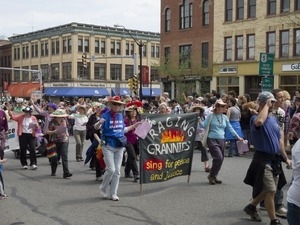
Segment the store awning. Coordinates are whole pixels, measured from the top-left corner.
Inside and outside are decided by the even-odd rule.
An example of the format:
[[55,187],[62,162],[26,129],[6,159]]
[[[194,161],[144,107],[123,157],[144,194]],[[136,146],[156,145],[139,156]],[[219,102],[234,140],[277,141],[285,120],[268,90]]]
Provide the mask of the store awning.
[[22,82],[20,83],[11,83],[8,88],[8,93],[9,93],[11,97],[15,97],[30,98],[31,96],[31,92],[34,91],[39,90],[40,88],[40,84],[36,82]]
[[45,95],[50,96],[66,96],[66,94],[74,87],[46,87],[45,90]]
[[101,96],[108,96],[110,95],[107,89],[105,88],[98,87],[92,88],[81,88],[77,87],[76,89],[75,87],[71,89],[65,96],[76,96],[80,97],[82,96],[86,97]]
[[70,87],[49,87],[45,89],[45,94],[49,96],[56,96],[73,97],[77,96],[78,97],[85,96],[83,97],[102,96],[109,96],[109,93],[107,89],[105,88],[88,88]]
[[150,88],[142,88],[143,97],[144,96],[148,96],[146,97],[153,96],[151,97],[160,96],[161,94],[161,89],[159,88],[151,88],[151,96],[150,93]]
[[130,90],[127,88],[112,88],[111,91],[111,95],[113,96],[120,95],[118,96],[130,95]]

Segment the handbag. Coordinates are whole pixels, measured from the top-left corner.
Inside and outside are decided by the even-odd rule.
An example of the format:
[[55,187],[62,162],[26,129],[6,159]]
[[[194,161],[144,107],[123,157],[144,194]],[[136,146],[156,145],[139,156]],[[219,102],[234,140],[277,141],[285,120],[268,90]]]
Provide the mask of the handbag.
[[54,142],[50,142],[46,145],[47,153],[47,157],[50,158],[51,158],[57,155],[57,151],[56,144]]
[[245,141],[236,141],[236,144],[239,154],[243,154],[249,151],[248,140],[243,140]]
[[117,139],[117,147],[125,147],[127,143],[127,137],[125,136],[121,136],[123,137],[119,137],[115,138]]
[[210,128],[210,124],[212,119],[212,115],[210,115],[209,121],[204,131],[201,142],[203,147],[206,148],[207,148],[207,139]]

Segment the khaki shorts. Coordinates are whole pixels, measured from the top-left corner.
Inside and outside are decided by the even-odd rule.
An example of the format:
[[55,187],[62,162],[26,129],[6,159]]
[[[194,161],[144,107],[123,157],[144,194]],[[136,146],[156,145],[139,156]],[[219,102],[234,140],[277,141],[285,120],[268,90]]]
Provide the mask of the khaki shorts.
[[266,192],[275,192],[277,189],[278,180],[278,176],[275,176],[273,175],[271,166],[267,164],[264,171],[263,182],[263,191]]

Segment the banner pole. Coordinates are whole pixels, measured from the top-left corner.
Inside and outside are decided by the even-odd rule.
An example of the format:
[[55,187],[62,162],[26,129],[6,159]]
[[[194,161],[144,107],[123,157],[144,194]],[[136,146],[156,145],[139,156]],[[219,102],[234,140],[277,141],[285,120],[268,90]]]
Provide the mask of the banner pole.
[[141,149],[142,144],[141,143],[142,139],[140,138],[139,137],[139,141],[140,157],[139,161],[140,171],[140,181],[139,179],[140,185],[140,193],[142,196],[143,192],[143,184],[142,186],[143,180],[143,173],[144,173],[142,164],[143,158],[142,147]]

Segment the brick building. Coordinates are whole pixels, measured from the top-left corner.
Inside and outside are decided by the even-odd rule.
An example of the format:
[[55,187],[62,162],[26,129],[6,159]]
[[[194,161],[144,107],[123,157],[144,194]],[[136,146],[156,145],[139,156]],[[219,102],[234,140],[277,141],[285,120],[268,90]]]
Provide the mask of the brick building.
[[[157,68],[159,66],[160,50],[160,37],[159,33],[148,32],[111,27],[77,23],[68,24],[37,31],[11,37],[9,39],[12,43],[11,49],[12,55],[12,67],[33,70],[40,70],[42,74],[42,79],[45,89],[45,94],[53,98],[63,96],[67,97],[82,96],[104,96],[118,94],[123,95],[130,94],[127,81],[131,77],[135,74],[138,74],[138,46],[130,35],[143,42],[142,57],[142,66],[149,66],[149,78],[151,87],[143,87],[143,96],[147,97],[160,94],[160,86]],[[28,85],[24,86],[23,93],[18,87],[27,82],[32,84],[39,80],[38,74],[28,71],[14,71],[12,80],[15,82],[15,87],[10,89],[12,96],[23,97],[24,93],[28,93],[27,89]],[[82,56],[85,52],[87,56],[87,68],[83,66]],[[30,90],[37,89],[34,85]],[[137,56],[135,61],[133,55]]]
[[[11,43],[7,40],[0,40],[0,67],[11,67]],[[0,90],[1,96],[6,96],[6,92],[8,87],[8,85],[11,81],[11,74],[12,74],[11,70],[8,70],[0,69],[0,75],[1,73],[0,82]]]
[[210,80],[212,75],[213,61],[213,32],[214,28],[213,15],[214,5],[212,0],[161,0],[161,39],[160,43],[161,49],[161,77],[165,91],[169,92],[172,98],[182,99],[182,93],[189,95],[195,93],[202,94],[209,91]]

